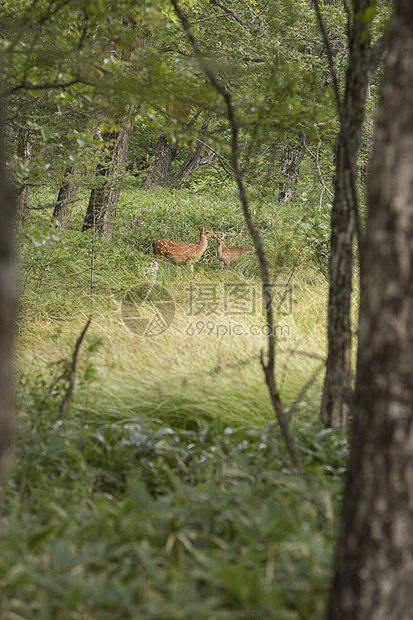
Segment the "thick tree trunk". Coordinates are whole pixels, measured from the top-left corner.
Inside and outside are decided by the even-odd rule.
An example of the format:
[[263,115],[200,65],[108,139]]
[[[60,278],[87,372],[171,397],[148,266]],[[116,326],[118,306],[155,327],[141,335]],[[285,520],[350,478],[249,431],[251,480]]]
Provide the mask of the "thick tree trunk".
[[75,165],[69,165],[65,171],[64,178],[66,179],[60,187],[54,210],[52,218],[54,220],[59,219],[62,225],[66,225],[70,221],[71,211],[70,203],[75,199],[77,193],[78,187],[73,181],[67,178],[74,174],[76,167]]
[[413,606],[413,294],[413,3],[409,0],[394,0],[394,12],[390,23],[389,46],[370,177],[366,238],[361,261],[361,290],[358,357],[354,412],[354,428],[347,483],[336,554],[335,573],[327,616],[328,620],[411,620]]
[[82,231],[90,229],[95,222],[98,232],[104,236],[107,228],[106,223],[109,218],[113,216],[116,211],[120,193],[122,176],[125,171],[126,163],[132,131],[132,123],[122,128],[120,132],[114,132],[106,135],[108,145],[106,159],[103,164],[99,164],[95,176],[104,178],[98,187],[92,189],[87,210],[83,224]]
[[[172,184],[172,188],[179,189],[184,181],[201,166],[211,163],[215,155],[214,151],[209,151],[205,157],[201,159],[201,155],[204,147],[203,143],[197,140],[194,148],[180,168],[173,177]],[[211,120],[207,119],[201,126],[200,134],[200,138],[203,138],[209,127]]]
[[170,169],[172,162],[177,156],[179,151],[179,147],[178,143],[170,143],[165,135],[162,135],[158,140],[156,147],[153,161],[143,182],[142,187],[144,189],[149,189],[153,187],[171,187],[171,178]]
[[5,473],[8,455],[15,426],[14,409],[14,384],[13,355],[14,325],[17,303],[17,282],[13,248],[14,242],[14,230],[16,210],[15,198],[10,184],[6,176],[4,151],[3,113],[2,102],[0,97],[0,477]]
[[346,428],[351,389],[352,377],[351,350],[352,341],[351,318],[351,300],[353,269],[353,243],[355,228],[354,205],[351,193],[351,175],[355,173],[358,146],[353,147],[352,161],[350,165],[344,151],[343,140],[340,140],[337,156],[334,199],[331,217],[331,242],[329,272],[328,335],[328,351],[321,409],[321,417],[326,427]]
[[371,72],[370,49],[368,33],[369,24],[354,16],[363,15],[371,5],[371,0],[353,0],[353,18],[349,33],[349,61],[346,79],[345,97],[341,111],[341,129],[339,137],[335,178],[335,193],[331,215],[331,231],[330,278],[328,310],[328,352],[321,410],[321,418],[327,427],[342,428],[346,426],[352,382],[351,361],[351,348],[352,338],[350,314],[353,266],[353,243],[356,221],[357,202],[355,184],[357,169],[357,162],[366,100]]
[[280,187],[278,195],[278,202],[295,202],[296,198],[297,185],[300,167],[305,154],[304,137],[301,132],[297,137],[297,142],[286,141],[284,142],[281,160],[281,170],[284,180],[280,183]]

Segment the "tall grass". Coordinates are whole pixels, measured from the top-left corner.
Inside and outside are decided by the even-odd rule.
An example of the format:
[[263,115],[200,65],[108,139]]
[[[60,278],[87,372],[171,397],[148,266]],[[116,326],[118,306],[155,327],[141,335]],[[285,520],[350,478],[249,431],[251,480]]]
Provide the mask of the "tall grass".
[[[264,420],[269,415],[258,359],[266,338],[259,332],[263,327],[257,260],[253,255],[247,256],[237,267],[225,270],[215,257],[215,242],[210,242],[206,255],[196,264],[194,275],[188,269],[160,262],[157,282],[169,291],[175,302],[175,319],[169,330],[157,338],[139,338],[124,326],[121,311],[122,299],[128,290],[148,281],[144,267],[152,260],[149,251],[151,241],[160,237],[197,241],[197,226],[203,224],[215,230],[224,230],[233,243],[249,243],[245,227],[234,196],[219,201],[216,197],[197,197],[189,192],[134,192],[127,190],[121,197],[120,213],[112,241],[97,240],[94,261],[94,296],[90,292],[91,264],[91,234],[78,232],[81,210],[79,205],[68,230],[56,232],[49,227],[48,214],[41,214],[30,225],[40,239],[39,249],[34,255],[31,241],[23,243],[21,272],[24,289],[21,302],[20,352],[23,371],[30,366],[30,357],[40,366],[58,360],[63,346],[67,356],[85,317],[92,313],[93,321],[88,340],[100,339],[101,345],[92,360],[96,373],[107,382],[122,382],[127,386],[145,385],[149,392],[159,393],[158,385],[166,385],[168,394],[186,392],[195,403],[212,401],[215,415],[229,414],[231,407],[224,404],[232,391],[236,403],[252,401],[250,413],[243,407],[242,423],[248,417]],[[268,256],[277,299],[285,292],[284,285],[288,283],[289,309],[282,305],[277,317],[278,353],[278,372],[284,399],[292,402],[319,363],[314,356],[323,356],[325,347],[325,281],[308,260],[304,242],[290,216],[283,221],[275,216],[273,205],[265,210],[261,205],[257,218],[268,247]],[[231,286],[257,298],[253,309],[245,302],[248,314],[235,313],[225,307],[225,297]],[[130,227],[133,212],[142,215],[143,221],[138,230]],[[262,394],[258,400],[249,394]],[[241,415],[237,405],[234,416]],[[147,384],[153,380],[154,390]]]
[[[214,242],[192,272],[186,268],[160,262],[157,283],[173,297],[175,314],[172,324],[160,336],[142,337],[127,327],[122,310],[126,293],[152,281],[144,269],[153,258],[149,253],[150,242],[158,238],[196,241],[198,224],[227,233],[229,245],[250,243],[234,194],[220,196],[179,191],[142,192],[129,188],[122,193],[113,240],[95,239],[94,290],[91,295],[91,234],[78,232],[86,204],[79,204],[66,231],[50,227],[48,213],[41,212],[25,223],[20,249],[21,299],[17,356],[19,428],[14,471],[0,500],[0,583],[3,593],[0,609],[3,620],[39,618],[65,620],[120,618],[150,620],[234,619],[321,620],[328,586],[332,546],[347,440],[322,429],[317,419],[325,348],[326,282],[312,262],[298,224],[303,214],[277,211],[277,205],[253,204],[259,228],[264,238],[274,285],[277,329],[276,377],[303,459],[304,477],[292,473],[270,404],[259,360],[266,343],[258,265],[253,253],[228,271],[216,260]],[[64,423],[57,420],[75,342],[89,315],[93,320],[79,354],[74,394]],[[143,216],[140,228],[130,228],[133,212]],[[42,195],[39,203],[53,198]],[[143,304],[140,311],[153,311]]]

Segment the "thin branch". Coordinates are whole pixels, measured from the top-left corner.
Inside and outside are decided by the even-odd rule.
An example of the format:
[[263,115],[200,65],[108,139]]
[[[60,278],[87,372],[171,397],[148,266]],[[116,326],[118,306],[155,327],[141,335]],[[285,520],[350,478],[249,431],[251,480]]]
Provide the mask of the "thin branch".
[[67,410],[69,403],[71,399],[74,388],[75,376],[77,363],[77,359],[78,353],[84,337],[89,326],[91,322],[91,317],[90,317],[76,342],[73,354],[71,368],[69,376],[69,380],[67,390],[65,395],[60,406],[58,415],[56,419],[61,421],[65,419],[67,414]]
[[309,153],[308,154],[315,160],[318,175],[323,187],[323,191],[324,191],[328,194],[330,198],[334,197],[333,193],[328,188],[325,182],[324,178],[319,162],[319,151],[321,142],[319,139],[317,146],[317,154],[315,155],[308,147],[304,138],[303,142],[305,150]]
[[222,156],[214,149],[209,145],[198,138],[198,142],[213,153],[216,156],[220,163],[223,168],[227,174],[233,175],[233,171],[226,166],[226,162]]
[[287,414],[290,419],[295,411],[298,407],[306,394],[317,378],[320,373],[324,370],[325,366],[325,360],[322,360],[321,362],[313,372],[310,377],[306,382],[288,409]]
[[212,4],[220,8],[233,18],[236,21],[243,26],[247,28],[256,35],[257,28],[253,27],[250,23],[244,20],[231,9],[224,4],[218,0],[210,0],[211,4]]
[[[232,59],[239,60],[246,62],[250,62],[255,64],[268,63],[272,62],[272,58],[270,56],[254,57],[247,56],[234,53],[214,52],[206,52],[202,55],[206,58],[217,60],[224,58],[228,58]],[[160,53],[164,53],[175,52],[179,54],[192,59],[195,55],[180,48],[176,48],[169,44],[165,44],[159,49]],[[196,21],[191,23],[197,23]]]
[[[33,205],[27,205],[27,209],[32,210],[41,210],[51,208],[53,207],[62,205],[67,206],[71,204],[74,204],[80,201],[80,199],[74,199],[70,200],[67,200],[55,201],[51,203],[41,203]],[[28,184],[23,187],[39,187],[39,185],[32,185]]]
[[259,260],[268,331],[268,343],[267,362],[265,361],[263,352],[261,352],[261,362],[270,396],[290,457],[294,466],[301,472],[301,461],[280,397],[276,384],[274,375],[275,355],[275,329],[273,317],[272,298],[268,267],[260,235],[253,222],[239,164],[238,156],[239,146],[238,142],[239,124],[232,101],[230,93],[210,68],[208,63],[199,48],[198,43],[190,27],[189,23],[176,0],[171,0],[174,9],[193,50],[200,67],[208,78],[211,84],[224,100],[227,110],[227,116],[231,129],[232,136],[231,143],[231,155],[234,178],[237,184],[245,220],[253,241]]
[[326,50],[329,68],[333,83],[334,90],[337,103],[337,106],[340,118],[341,120],[343,117],[343,103],[341,99],[340,91],[337,78],[336,68],[334,62],[331,46],[329,41],[324,23],[319,6],[318,0],[314,0],[314,4],[319,25],[320,30]]
[[[12,115],[5,118],[5,121],[9,123],[14,121],[17,119],[26,119],[38,121],[39,120],[48,119],[52,118],[50,114],[38,115],[27,114],[21,113],[17,113]],[[92,118],[92,116],[83,112],[84,111],[73,109],[74,108],[66,110],[58,110],[54,112],[55,116],[61,117],[73,115],[78,115],[83,116],[87,118]],[[23,128],[26,125],[20,124],[19,127]]]
[[[314,0],[314,4],[320,29],[327,52],[329,67],[333,82],[341,128],[340,135],[345,156],[347,161],[350,179],[350,194],[351,192],[350,206],[352,207],[355,220],[356,234],[359,251],[361,253],[363,235],[358,202],[358,198],[355,178],[348,145],[347,137],[344,130],[345,126],[345,120],[344,105],[340,95],[337,78],[337,75],[330,43],[328,39],[322,16],[320,10],[318,0]],[[349,9],[348,16],[348,30],[350,31],[351,14]]]
[[228,18],[227,12],[222,14],[219,14],[219,15],[207,17],[197,20],[191,22],[191,25],[193,25],[208,21],[215,21],[216,19],[223,18]]
[[252,9],[250,5],[244,0],[241,0],[244,5],[248,8],[252,17],[258,19],[261,23],[261,27],[263,32],[266,31],[268,32],[268,28],[266,27],[263,19],[262,16]]
[[66,82],[45,82],[40,84],[36,84],[24,81],[9,89],[5,93],[5,95],[9,95],[22,89],[33,90],[63,89],[74,85],[79,83],[88,84],[90,85],[90,82],[86,82],[78,77]]

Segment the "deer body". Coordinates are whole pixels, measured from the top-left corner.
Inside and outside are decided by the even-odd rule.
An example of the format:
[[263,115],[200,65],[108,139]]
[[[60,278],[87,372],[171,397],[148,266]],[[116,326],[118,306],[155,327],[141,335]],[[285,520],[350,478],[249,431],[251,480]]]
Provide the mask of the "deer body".
[[251,251],[251,248],[245,247],[223,247],[223,241],[226,235],[222,235],[222,237],[215,235],[215,238],[217,242],[217,257],[220,261],[224,262],[225,267],[228,268],[232,262],[238,261],[242,256]]
[[190,266],[193,271],[193,262],[199,258],[205,251],[207,247],[208,240],[214,238],[214,233],[202,227],[197,227],[200,231],[200,239],[198,243],[186,243],[162,239],[154,242],[152,245],[153,252],[155,257],[161,260],[167,260],[176,264],[181,264],[185,263]]

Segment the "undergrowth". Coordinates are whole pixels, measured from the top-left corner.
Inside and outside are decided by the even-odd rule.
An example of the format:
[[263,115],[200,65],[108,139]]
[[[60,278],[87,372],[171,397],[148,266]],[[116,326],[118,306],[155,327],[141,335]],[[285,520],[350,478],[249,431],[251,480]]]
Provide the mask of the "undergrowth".
[[[122,194],[112,239],[95,239],[92,257],[92,233],[79,233],[85,203],[76,207],[67,230],[54,227],[47,212],[38,212],[23,224],[20,255],[21,295],[17,362],[19,426],[13,468],[1,500],[0,555],[1,619],[155,619],[318,620],[323,616],[347,446],[346,438],[320,428],[318,413],[325,344],[326,283],[322,271],[317,269],[302,231],[300,211],[283,211],[274,204],[253,204],[254,215],[265,243],[275,294],[277,333],[277,380],[303,462],[303,475],[293,472],[263,382],[260,354],[266,343],[258,265],[253,253],[228,271],[216,260],[214,241],[193,271],[161,262],[156,283],[167,289],[175,304],[171,327],[156,337],[142,337],[129,327],[123,311],[125,294],[153,281],[144,269],[153,259],[148,249],[157,237],[196,241],[198,224],[228,234],[228,245],[247,245],[250,241],[234,195],[213,196],[185,191],[139,192],[130,187]],[[65,420],[56,419],[65,392],[74,344],[89,315],[93,320],[79,354],[74,394]],[[132,214],[142,215],[140,227],[131,226]],[[52,198],[51,190],[37,199],[43,204]],[[235,289],[239,297],[228,299]]]

